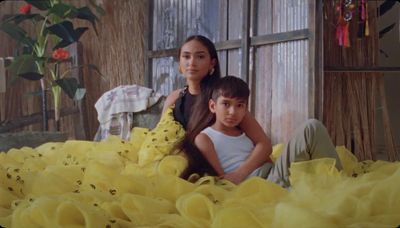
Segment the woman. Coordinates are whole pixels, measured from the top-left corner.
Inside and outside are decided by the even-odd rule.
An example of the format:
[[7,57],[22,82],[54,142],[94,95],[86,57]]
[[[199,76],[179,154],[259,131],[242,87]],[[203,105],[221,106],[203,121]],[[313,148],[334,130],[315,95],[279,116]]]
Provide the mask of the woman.
[[[190,173],[195,172],[202,173],[207,172],[211,174],[215,173],[200,153],[195,152],[194,139],[206,126],[206,119],[209,115],[208,102],[210,98],[214,83],[221,77],[218,56],[213,42],[204,36],[196,35],[187,38],[179,50],[179,70],[186,79],[187,87],[173,91],[167,98],[164,105],[163,112],[169,107],[173,107],[174,119],[181,123],[186,130],[187,134],[182,146],[187,153],[189,161],[189,170],[182,176],[187,177]],[[245,116],[239,126],[252,141],[255,146],[249,158],[234,172],[226,174],[224,178],[236,183],[243,181],[253,170],[262,165],[269,160],[269,156],[272,151],[271,143],[261,127],[255,119],[247,110]]]

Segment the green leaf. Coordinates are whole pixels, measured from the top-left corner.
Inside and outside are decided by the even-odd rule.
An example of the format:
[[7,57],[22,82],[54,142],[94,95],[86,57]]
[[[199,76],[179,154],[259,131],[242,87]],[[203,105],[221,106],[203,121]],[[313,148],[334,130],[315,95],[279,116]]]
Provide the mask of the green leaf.
[[96,65],[92,64],[87,64],[86,66],[91,70],[93,70],[104,79],[104,76],[100,71]]
[[17,56],[8,68],[11,72],[12,73],[26,79],[31,80],[38,80],[42,78],[43,76],[39,71],[37,64],[41,62],[42,60],[31,55],[20,55],[22,56]]
[[81,35],[89,28],[85,27],[80,27],[76,29],[73,28],[73,24],[69,21],[65,21],[48,27],[47,26],[47,30],[51,32],[53,34],[61,38],[61,41],[52,49],[55,49],[65,47],[75,42],[79,41]]
[[96,21],[98,21],[98,19],[95,14],[93,14],[89,7],[83,7],[78,9],[77,8],[77,12],[76,16],[77,18],[89,21],[92,25],[96,33],[97,34],[98,34],[96,26]]
[[32,47],[34,43],[34,41],[29,37],[28,37],[26,32],[22,28],[15,24],[11,23],[5,23],[0,25],[0,30],[4,31],[7,34],[18,42],[25,44]]
[[97,13],[101,15],[102,16],[104,16],[106,12],[105,11],[103,8],[96,4],[95,0],[89,0],[90,5],[94,7]]
[[43,75],[39,73],[35,72],[28,72],[24,73],[21,73],[17,75],[25,79],[33,81],[39,80],[44,77],[43,76]]
[[78,84],[78,82],[76,78],[63,78],[55,81],[57,85],[59,85],[62,89],[68,96],[70,98],[76,100],[81,100],[84,96],[86,92],[86,88],[85,90],[82,86]]
[[59,4],[55,4],[49,11],[48,14],[52,14],[56,15],[61,18],[65,18],[68,17],[75,8],[73,6],[62,3],[57,3]]
[[41,10],[47,10],[51,8],[51,3],[50,1],[52,0],[25,0],[25,2],[26,2],[37,8]]
[[6,18],[3,22],[14,22],[15,24],[19,24],[24,21],[26,20],[30,20],[32,19],[36,21],[44,20],[44,17],[39,14],[16,14],[18,15],[11,16]]

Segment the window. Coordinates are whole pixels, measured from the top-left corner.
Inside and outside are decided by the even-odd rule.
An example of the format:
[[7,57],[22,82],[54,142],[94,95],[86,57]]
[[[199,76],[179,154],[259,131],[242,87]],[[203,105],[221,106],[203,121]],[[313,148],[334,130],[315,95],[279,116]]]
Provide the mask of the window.
[[[164,94],[168,94],[173,90],[181,87],[185,85],[185,81],[178,71],[178,63],[176,58],[177,50],[183,41],[190,35],[199,34],[206,36],[216,44],[218,51],[222,75],[228,74],[237,76],[241,75],[241,53],[240,40],[242,37],[242,28],[243,0],[228,1],[202,0],[190,0],[184,1],[174,0],[170,1],[154,0],[151,9],[152,14],[151,18],[152,30],[151,45],[149,66],[151,78],[148,83],[151,87]],[[236,64],[228,64],[229,61]]]
[[[310,0],[306,1],[290,0],[184,0],[152,0],[149,9],[148,63],[146,69],[147,85],[166,95],[172,91],[185,85],[185,81],[178,71],[178,64],[176,56],[179,46],[188,35],[199,34],[204,35],[215,42],[219,57],[222,75],[234,75],[242,78],[249,83],[252,92],[251,103],[251,110],[266,132],[276,131],[277,138],[272,140],[276,142],[284,140],[297,125],[310,117],[314,117],[318,111],[317,88],[319,83],[315,74],[319,69],[315,69],[317,49],[315,39],[316,29],[318,22],[315,18],[322,1]],[[282,127],[279,123],[289,123]]]

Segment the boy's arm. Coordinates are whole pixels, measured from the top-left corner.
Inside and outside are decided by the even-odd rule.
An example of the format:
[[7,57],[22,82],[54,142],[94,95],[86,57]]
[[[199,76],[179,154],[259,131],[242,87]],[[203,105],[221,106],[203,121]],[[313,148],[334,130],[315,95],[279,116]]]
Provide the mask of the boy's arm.
[[224,175],[224,171],[219,160],[212,141],[211,140],[206,134],[202,133],[201,133],[196,136],[196,137],[194,142],[196,146],[203,155],[214,169],[217,172],[218,176]]
[[248,111],[240,124],[240,127],[252,141],[255,145],[248,158],[233,172],[238,174],[235,176],[237,181],[241,179],[239,182],[243,181],[246,177],[252,173],[253,171],[267,162],[272,162],[269,157],[272,152],[272,148],[271,143],[269,139],[266,135],[263,130],[254,117],[253,118]]

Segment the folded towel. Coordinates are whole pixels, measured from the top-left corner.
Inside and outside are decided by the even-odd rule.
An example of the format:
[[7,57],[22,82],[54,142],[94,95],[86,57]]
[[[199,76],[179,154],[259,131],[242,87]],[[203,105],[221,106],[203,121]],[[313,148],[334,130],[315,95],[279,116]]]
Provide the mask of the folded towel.
[[112,115],[117,113],[128,112],[137,112],[145,110],[155,104],[160,99],[162,95],[158,93],[155,93],[152,89],[136,85],[122,85],[104,93],[95,104],[95,107],[97,111],[100,124],[106,123],[108,121],[112,119]]
[[128,140],[130,139],[130,132],[133,125],[133,113],[143,111],[157,103],[161,99],[162,95],[153,91],[152,89],[135,85],[123,85],[108,91],[102,95],[96,103],[95,107],[98,113],[98,119],[100,123],[99,129],[95,137],[95,141],[100,141],[106,138],[110,135],[118,135],[121,139]]

